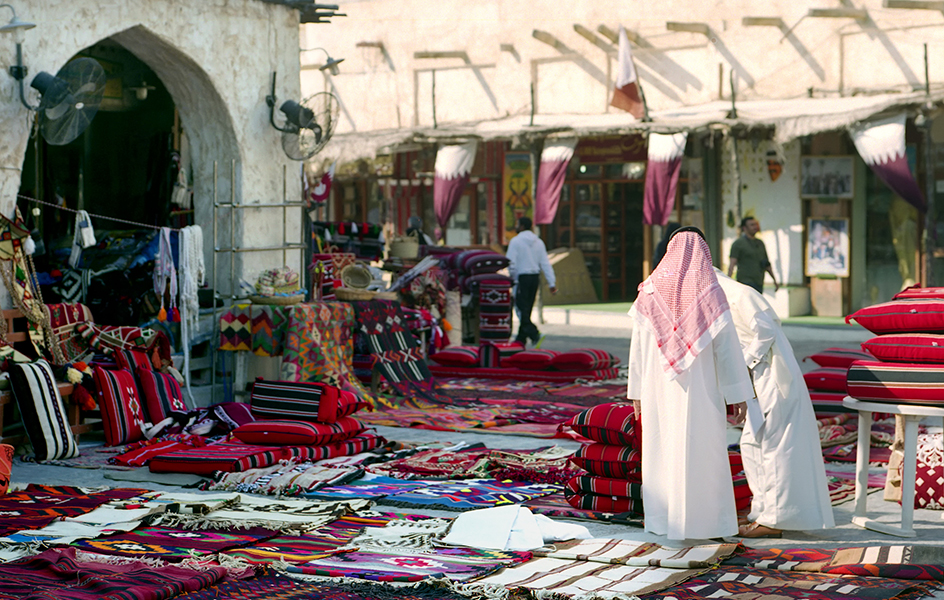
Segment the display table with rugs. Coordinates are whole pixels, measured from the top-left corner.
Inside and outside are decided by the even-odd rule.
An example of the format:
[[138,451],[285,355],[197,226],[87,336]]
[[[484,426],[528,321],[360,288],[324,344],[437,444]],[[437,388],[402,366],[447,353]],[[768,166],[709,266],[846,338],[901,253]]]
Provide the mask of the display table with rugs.
[[[855,491],[855,506],[852,521],[855,525],[878,532],[901,537],[916,537],[913,527],[913,517],[916,473],[918,426],[920,421],[926,417],[944,417],[944,407],[863,401],[846,395],[843,401],[843,406],[858,412],[858,430]],[[869,453],[872,419],[872,413],[881,413],[902,415],[905,423],[902,471],[902,490],[900,527],[867,518],[867,488],[869,465]]]

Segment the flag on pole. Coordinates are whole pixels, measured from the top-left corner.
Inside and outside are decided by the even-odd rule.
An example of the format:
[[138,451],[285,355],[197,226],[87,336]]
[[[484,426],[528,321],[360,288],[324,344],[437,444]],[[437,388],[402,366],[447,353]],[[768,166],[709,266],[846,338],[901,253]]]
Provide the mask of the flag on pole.
[[620,25],[618,43],[618,63],[616,83],[611,103],[612,106],[628,112],[638,119],[642,119],[645,114],[645,106],[640,94],[637,75],[633,60],[629,39],[624,28]]
[[315,186],[310,195],[311,203],[319,205],[324,204],[327,200],[329,196],[334,177],[335,170],[337,162],[334,162],[322,176],[320,182]]
[[435,162],[434,193],[434,205],[437,222],[444,229],[448,220],[455,210],[468,182],[475,158],[477,147],[477,141],[472,141],[464,144],[439,146]]
[[557,211],[568,164],[574,153],[577,142],[576,138],[547,141],[544,146],[541,157],[535,198],[534,223],[538,225],[553,223]]

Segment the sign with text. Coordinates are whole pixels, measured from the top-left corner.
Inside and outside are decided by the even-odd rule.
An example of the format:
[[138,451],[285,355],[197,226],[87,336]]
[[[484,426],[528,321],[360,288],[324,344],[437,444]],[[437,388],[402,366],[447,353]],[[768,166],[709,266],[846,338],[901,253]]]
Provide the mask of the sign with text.
[[610,136],[594,138],[581,138],[575,149],[575,156],[581,164],[622,163],[647,161],[647,145],[645,137],[637,134],[620,136]]

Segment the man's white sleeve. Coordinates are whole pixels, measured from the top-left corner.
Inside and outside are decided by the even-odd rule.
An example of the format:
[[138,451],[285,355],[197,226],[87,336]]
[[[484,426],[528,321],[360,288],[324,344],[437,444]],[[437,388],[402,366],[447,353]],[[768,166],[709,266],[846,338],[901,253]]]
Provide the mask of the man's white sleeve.
[[556,287],[556,276],[547,254],[546,247],[542,241],[539,241],[540,245],[539,250],[540,250],[539,265],[544,274],[549,287],[553,288]]
[[749,346],[744,349],[744,358],[749,368],[753,369],[767,354],[776,337],[776,325],[768,314],[764,312],[759,312],[754,315],[751,328],[754,332],[754,337]]
[[509,243],[506,253],[506,257],[510,262],[508,267],[509,275],[513,281],[517,282],[517,272],[518,254],[519,250],[514,238]]

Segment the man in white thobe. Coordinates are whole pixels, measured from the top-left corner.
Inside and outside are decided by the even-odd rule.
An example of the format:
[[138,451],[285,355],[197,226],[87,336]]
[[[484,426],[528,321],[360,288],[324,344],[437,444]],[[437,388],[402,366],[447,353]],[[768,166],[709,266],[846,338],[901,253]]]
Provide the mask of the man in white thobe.
[[753,495],[750,522],[739,529],[742,537],[775,537],[783,530],[809,530],[835,527],[815,415],[803,375],[775,312],[763,295],[716,270],[718,281],[726,295],[740,342],[744,360],[751,372],[763,420],[755,432],[751,417],[745,423],[740,444],[745,473]]
[[635,319],[630,353],[628,396],[640,409],[642,428],[642,491],[646,530],[673,540],[708,539],[734,535],[738,532],[736,509],[726,438],[726,405],[734,405],[737,420],[742,420],[746,412],[745,402],[755,397],[728,305],[711,264],[709,248],[702,237],[691,228],[682,228],[671,240],[663,260],[642,285],[630,313]]

